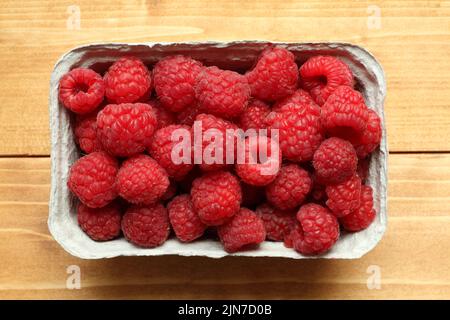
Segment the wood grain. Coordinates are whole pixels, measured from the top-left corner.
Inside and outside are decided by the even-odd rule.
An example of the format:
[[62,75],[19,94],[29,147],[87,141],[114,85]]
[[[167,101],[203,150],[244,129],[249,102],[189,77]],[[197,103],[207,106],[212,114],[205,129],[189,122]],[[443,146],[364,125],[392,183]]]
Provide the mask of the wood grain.
[[391,151],[450,151],[450,109],[449,100],[450,74],[444,70],[450,70],[450,1],[384,1],[378,3],[381,15],[381,29],[371,29],[367,27],[368,17],[373,15],[370,1],[230,1],[193,0],[189,1],[122,1],[113,4],[98,0],[84,0],[76,2],[81,11],[81,30],[67,30],[66,25],[72,1],[23,1],[3,0],[0,9],[0,69],[2,106],[0,110],[1,133],[0,138],[0,155],[49,155],[49,139],[47,103],[49,78],[54,62],[66,51],[75,46],[91,42],[112,41],[130,42],[159,41],[262,39],[284,41],[345,41],[364,46],[374,54],[384,67],[388,82],[388,93],[386,108],[389,143]]
[[[285,259],[245,258],[229,257],[218,260],[197,257],[187,258],[173,256],[159,257],[125,257],[96,261],[80,260],[69,255],[50,237],[47,226],[50,162],[48,158],[0,158],[0,255],[2,259],[0,271],[0,299],[15,298],[160,298],[362,298],[450,298],[450,257],[446,254],[450,249],[450,154],[420,154],[416,155],[394,154],[389,158],[389,182],[388,231],[379,245],[370,253],[361,259],[349,261],[328,261],[324,260],[296,261]],[[82,290],[66,290],[67,268],[71,265],[78,265],[81,269]],[[381,273],[381,290],[368,290],[368,266],[379,265]]]

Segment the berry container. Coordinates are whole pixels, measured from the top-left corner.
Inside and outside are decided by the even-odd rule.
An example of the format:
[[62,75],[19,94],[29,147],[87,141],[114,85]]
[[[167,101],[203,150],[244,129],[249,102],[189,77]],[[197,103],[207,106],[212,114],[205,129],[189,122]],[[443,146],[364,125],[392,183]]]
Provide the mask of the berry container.
[[[185,54],[201,61],[207,65],[216,65],[221,68],[242,71],[251,67],[258,55],[269,42],[261,41],[239,41],[237,42],[205,42],[124,44],[116,43],[92,44],[74,48],[62,56],[56,64],[51,75],[49,105],[51,136],[51,188],[48,223],[50,231],[56,241],[69,253],[80,258],[91,259],[109,258],[119,256],[158,256],[162,255],[203,256],[214,258],[220,258],[231,254],[226,253],[219,242],[207,239],[184,244],[172,238],[158,248],[146,249],[137,247],[127,242],[123,237],[116,240],[105,242],[94,242],[78,226],[76,216],[76,201],[68,189],[67,182],[70,166],[80,155],[73,138],[70,114],[58,101],[58,86],[60,78],[73,67],[89,67],[99,72],[104,72],[113,61],[124,55],[133,55],[139,57],[150,67],[164,56],[176,54]],[[318,257],[332,259],[354,259],[359,258],[373,249],[381,239],[387,226],[387,160],[388,154],[383,106],[386,93],[386,83],[382,68],[375,58],[363,48],[351,44],[341,43],[277,43],[293,52],[299,65],[311,56],[321,54],[337,56],[348,64],[355,76],[357,89],[361,91],[365,98],[368,106],[376,111],[381,118],[383,135],[380,147],[372,155],[370,164],[368,182],[374,190],[374,206],[377,213],[376,219],[369,228],[357,233],[343,233],[331,251]],[[285,248],[282,242],[265,242],[260,245],[259,249],[235,253],[231,255],[253,257],[280,257],[296,259],[313,258],[303,256],[291,249]]]

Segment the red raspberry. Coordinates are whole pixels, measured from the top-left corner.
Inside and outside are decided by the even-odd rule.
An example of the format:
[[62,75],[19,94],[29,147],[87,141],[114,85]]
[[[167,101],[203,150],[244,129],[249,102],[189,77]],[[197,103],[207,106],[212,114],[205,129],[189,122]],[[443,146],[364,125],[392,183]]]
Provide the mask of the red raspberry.
[[126,212],[122,220],[122,230],[126,239],[137,246],[148,248],[153,248],[162,245],[167,239],[170,232],[170,228],[167,210],[161,203],[157,203],[150,206],[131,206]]
[[113,103],[131,103],[141,101],[145,101],[149,97],[152,87],[152,82],[150,72],[141,60],[135,57],[122,57],[113,64],[108,70],[104,77],[106,89],[105,93],[108,100]]
[[360,178],[362,183],[364,183],[366,180],[369,174],[370,158],[365,158],[361,159],[362,158],[358,159],[357,172],[357,173]]
[[168,188],[170,183],[166,172],[155,160],[148,156],[141,154],[128,159],[123,162],[117,175],[117,188],[119,195],[128,201],[134,204],[144,204],[148,205],[157,202],[164,195]]
[[244,110],[239,119],[239,124],[241,128],[245,131],[249,129],[253,129],[257,130],[266,128],[265,118],[270,112],[270,107],[265,103],[261,101],[257,100],[251,100],[247,108]]
[[221,171],[217,171],[208,173],[207,173],[193,181],[191,191],[192,201],[195,209],[203,223],[213,226],[219,225],[223,223],[232,216],[239,210],[242,198],[242,193],[238,179],[232,173]]
[[287,246],[289,247],[291,242],[294,249],[304,255],[318,255],[326,252],[335,244],[339,237],[339,225],[335,216],[333,216],[329,210],[317,204],[309,203],[301,207],[297,214],[297,219],[300,223],[290,234],[285,241]]
[[77,217],[78,223],[83,231],[92,239],[96,241],[105,241],[113,239],[119,236],[121,231],[121,216],[120,206],[114,202],[102,208],[90,208],[80,202],[78,209],[78,213]]
[[176,118],[175,114],[168,110],[162,107],[159,101],[155,100],[151,100],[147,102],[152,108],[154,112],[157,121],[157,125],[156,129],[160,129],[169,125],[175,124],[176,122]]
[[104,152],[94,152],[77,160],[71,167],[67,184],[70,190],[86,205],[93,208],[97,208],[105,206],[117,197],[117,193],[115,187],[115,182],[118,171],[118,164],[116,160]]
[[301,66],[299,70],[303,86],[309,91],[314,99],[319,105],[323,105],[331,94],[335,91],[337,87],[342,85],[349,86],[353,86],[353,74],[348,66],[338,58],[331,56],[315,56],[310,58]]
[[114,104],[107,105],[104,109],[100,111],[97,117],[97,134],[105,150],[114,156],[123,157],[128,157],[142,152],[150,145],[153,134],[155,130],[157,121],[153,110],[150,105],[141,103],[125,103],[116,105]]
[[97,113],[96,112],[86,115],[77,115],[74,126],[74,133],[76,142],[80,147],[83,152],[87,154],[97,151],[102,151],[103,149],[101,142],[98,138],[97,133]]
[[155,89],[159,100],[164,107],[173,112],[178,112],[193,104],[195,100],[195,92],[194,88],[196,79],[202,68],[202,64],[194,59],[180,55],[177,55],[164,58],[157,63],[153,70],[153,77]]
[[356,172],[357,162],[357,158],[356,153],[352,145],[347,141],[333,137],[332,138],[326,139],[320,146],[314,154],[313,160],[313,164],[318,179],[325,184],[334,184],[343,182],[351,177]]
[[246,137],[244,143],[244,159],[240,160],[239,157],[235,166],[236,172],[241,179],[246,183],[256,186],[264,186],[272,182],[276,177],[280,169],[281,163],[281,153],[278,144],[267,137],[257,135],[259,136]]
[[218,235],[226,251],[230,253],[245,249],[247,248],[261,243],[265,240],[266,234],[263,223],[259,216],[252,211],[246,208],[241,208],[228,222],[218,227]]
[[264,188],[262,187],[253,186],[245,183],[241,181],[242,199],[242,206],[247,207],[253,207],[262,203],[265,201],[265,195]]
[[[210,171],[222,169],[227,167],[226,154],[227,139],[226,132],[227,129],[236,130],[237,126],[230,122],[209,114],[201,114],[196,117],[194,127],[193,125],[192,133],[195,139],[197,129],[201,124],[202,150],[202,157],[200,165],[200,168],[205,171]],[[211,146],[222,146],[222,156],[219,154],[216,155],[216,148],[211,148]],[[233,143],[232,150],[234,153],[234,147],[235,139],[233,134],[232,140],[228,143]],[[194,148],[200,148],[199,141],[195,141]],[[198,131],[196,135],[199,135]],[[200,161],[196,161],[197,164]]]
[[193,125],[195,120],[198,115],[203,113],[203,112],[200,107],[196,102],[192,105],[187,107],[176,115],[177,120],[176,118],[178,124],[191,126]]
[[[156,131],[149,148],[149,153],[166,171],[169,176],[176,180],[180,180],[194,167],[191,149],[191,140],[190,136],[191,134],[190,127],[178,125],[171,125]],[[187,141],[180,139],[172,140],[172,134],[177,132],[184,133],[189,136],[189,140]],[[175,146],[180,144],[184,144],[182,150],[172,155],[172,153],[176,151]],[[185,150],[190,153],[184,156],[183,150]],[[172,159],[175,156],[180,159]],[[184,147],[185,142],[189,144]],[[183,161],[180,163],[177,161]]]
[[101,76],[92,70],[84,68],[75,68],[66,74],[60,79],[59,88],[59,99],[67,109],[79,114],[86,114],[91,112],[97,108],[103,100],[105,91],[105,85]]
[[246,73],[246,76],[251,88],[251,93],[253,97],[266,101],[274,101],[285,97],[293,93],[297,87],[298,77],[299,77],[298,68],[296,64],[294,55],[286,49],[278,46],[272,46],[265,49],[258,58],[255,67],[250,71]]
[[191,198],[189,194],[184,194],[176,197],[169,203],[167,207],[169,212],[169,216],[170,222],[175,233],[178,239],[183,242],[190,242],[202,236],[207,227],[206,225],[202,223],[196,212],[194,211]]
[[256,214],[259,215],[263,222],[266,232],[266,238],[273,241],[284,241],[285,237],[289,235],[296,226],[297,222],[296,218],[295,211],[285,211],[274,208],[268,204],[265,203],[257,207]]
[[[293,99],[286,103],[277,107],[278,111],[272,112],[266,117],[266,122],[271,130],[275,129],[279,129],[279,143],[283,157],[289,160],[299,162],[305,162],[311,160],[315,151],[319,146],[323,139],[323,132],[320,120],[320,109],[317,105],[298,103]],[[271,134],[273,138],[272,130]]]
[[297,108],[301,109],[304,107],[310,108],[314,111],[320,110],[318,106],[313,99],[309,94],[309,93],[301,89],[297,89],[292,95],[288,96],[281,100],[277,101],[274,105],[272,109],[273,111],[292,110]]
[[372,110],[368,108],[368,113],[369,115],[366,129],[358,138],[358,140],[355,145],[355,149],[359,158],[364,158],[372,152],[379,146],[381,139],[382,134],[381,125],[381,121],[378,115]]
[[354,143],[355,143],[360,135],[365,131],[369,115],[367,106],[365,105],[363,96],[357,91],[347,86],[340,86],[335,91],[328,99],[321,109],[322,113],[321,114],[322,123],[327,132],[332,136],[336,136]]
[[376,216],[376,213],[373,207],[372,187],[364,185],[361,188],[360,200],[360,204],[359,208],[340,219],[342,226],[348,231],[354,232],[362,230],[368,227],[374,220]]
[[283,210],[293,209],[302,203],[311,189],[312,182],[308,172],[296,164],[289,164],[283,166],[274,181],[266,187],[266,195],[267,199],[271,204],[280,209]]
[[216,67],[207,67],[209,68],[204,68],[197,78],[196,87],[196,95],[201,109],[209,113],[225,118],[232,118],[240,115],[247,105],[250,97],[250,88],[245,77],[235,72],[227,70],[222,70]]
[[326,204],[336,217],[340,218],[346,215],[355,210],[359,207],[360,202],[361,184],[361,179],[355,174],[354,176],[344,182],[334,185],[328,185],[326,188],[326,193],[328,197]]

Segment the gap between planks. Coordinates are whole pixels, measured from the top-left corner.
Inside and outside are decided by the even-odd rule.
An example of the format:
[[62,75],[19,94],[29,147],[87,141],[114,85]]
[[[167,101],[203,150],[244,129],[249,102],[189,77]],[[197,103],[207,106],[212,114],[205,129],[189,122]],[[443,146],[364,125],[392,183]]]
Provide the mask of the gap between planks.
[[[405,155],[412,154],[410,155],[430,154],[450,154],[450,150],[440,150],[430,151],[424,150],[426,151],[415,150],[417,151],[389,151],[389,154],[396,154]],[[52,157],[48,154],[34,154],[30,155],[24,154],[2,154],[4,155],[0,155],[0,159],[3,158],[7,159],[10,158],[48,158]]]

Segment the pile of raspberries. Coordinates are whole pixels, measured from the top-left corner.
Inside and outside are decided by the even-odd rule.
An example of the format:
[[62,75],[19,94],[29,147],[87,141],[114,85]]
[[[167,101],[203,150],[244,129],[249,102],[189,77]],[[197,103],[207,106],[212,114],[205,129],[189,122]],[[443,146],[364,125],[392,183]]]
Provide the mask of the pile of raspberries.
[[[301,62],[295,60],[294,54],[281,46],[268,45],[245,74],[206,65],[187,56],[178,55],[165,57],[150,68],[136,57],[126,56],[115,61],[103,75],[87,68],[74,68],[60,79],[59,101],[73,113],[73,133],[83,156],[71,166],[67,185],[79,201],[77,217],[81,229],[95,241],[109,241],[122,235],[130,242],[138,247],[151,248],[162,245],[173,232],[178,240],[187,243],[203,237],[218,238],[227,252],[252,249],[264,241],[278,241],[304,255],[320,255],[330,250],[337,241],[341,230],[356,232],[367,228],[375,218],[372,188],[366,184],[371,153],[379,146],[382,133],[379,115],[366,106],[363,96],[355,89],[352,71],[343,61],[333,56],[318,55]],[[174,144],[171,133],[182,128],[193,131],[194,123],[201,122],[203,130],[213,129],[215,142],[224,143],[222,134],[228,129],[267,129],[270,134],[258,136],[257,145],[269,142],[271,129],[278,129],[279,157],[275,159],[275,172],[262,174],[263,163],[175,163],[171,156]],[[245,140],[245,158],[252,146]],[[209,139],[199,142],[207,145]]]

